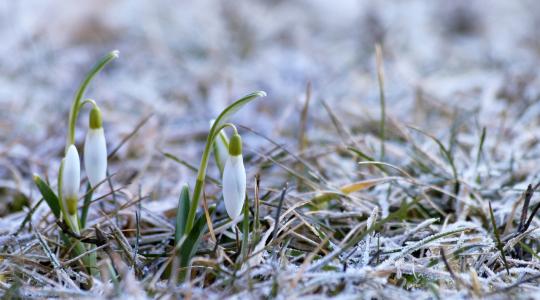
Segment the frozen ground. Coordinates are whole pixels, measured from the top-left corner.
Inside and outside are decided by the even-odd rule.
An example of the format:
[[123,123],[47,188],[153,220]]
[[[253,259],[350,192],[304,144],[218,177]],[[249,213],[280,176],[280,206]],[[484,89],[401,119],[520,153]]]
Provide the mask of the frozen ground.
[[[60,159],[63,152],[69,107],[78,84],[95,60],[112,49],[120,49],[121,57],[97,77],[87,95],[101,104],[110,150],[121,143],[147,116],[151,116],[110,161],[113,186],[121,189],[114,201],[108,194],[106,204],[123,208],[112,218],[96,207],[92,212],[92,224],[116,224],[125,234],[130,247],[134,246],[133,223],[137,199],[141,195],[144,243],[141,247],[140,272],[123,278],[122,287],[134,298],[187,295],[196,297],[312,297],[409,298],[532,297],[538,292],[536,276],[540,276],[537,239],[540,220],[535,217],[527,231],[516,238],[525,187],[539,182],[540,160],[540,1],[524,1],[209,1],[39,1],[0,1],[0,229],[2,292],[30,297],[115,296],[113,285],[104,281],[87,290],[62,283],[35,237],[38,231],[54,244],[58,231],[45,205],[40,206],[22,230],[18,230],[30,208],[17,212],[12,203],[23,197],[33,208],[40,197],[32,182],[33,172],[49,178],[54,186]],[[268,195],[261,216],[267,236],[261,262],[246,272],[235,272],[222,255],[235,256],[235,248],[226,243],[222,254],[199,253],[197,264],[220,266],[225,273],[195,272],[191,285],[170,286],[152,276],[161,260],[145,257],[143,253],[166,253],[181,183],[194,184],[195,172],[163,156],[165,151],[197,166],[210,120],[235,99],[257,89],[269,94],[234,117],[246,142],[249,197],[253,198],[254,174],[261,175],[261,191]],[[375,58],[375,42],[382,45],[386,102],[385,152],[382,156],[380,133],[381,110]],[[325,191],[335,191],[350,183],[377,178],[373,186],[320,204],[313,198]],[[382,221],[407,203],[416,203],[401,216],[382,225],[356,243],[346,244],[366,231],[370,224]],[[289,183],[277,236],[272,233],[279,192],[285,182]],[[491,201],[509,269],[507,274],[490,221],[488,201]],[[308,83],[312,84],[304,133],[301,119]],[[209,202],[218,201],[220,189],[208,183]],[[83,113],[76,141],[83,142],[87,111]],[[370,163],[359,152],[393,166]],[[529,215],[540,199],[532,196]],[[428,134],[442,142],[446,155]],[[211,167],[210,176],[220,177],[215,167]],[[58,252],[59,259],[66,261],[70,258]],[[306,144],[297,142],[303,133]],[[123,256],[122,247],[112,245]]]

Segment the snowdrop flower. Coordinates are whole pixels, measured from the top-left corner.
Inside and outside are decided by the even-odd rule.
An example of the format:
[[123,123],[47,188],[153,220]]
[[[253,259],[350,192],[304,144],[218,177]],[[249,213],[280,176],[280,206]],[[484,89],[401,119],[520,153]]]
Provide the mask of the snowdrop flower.
[[223,173],[222,184],[223,182],[223,196],[226,210],[230,218],[233,219],[240,215],[244,203],[246,192],[246,174],[243,162],[242,151],[242,141],[240,136],[236,132],[232,137],[230,141],[228,150],[229,154],[226,161]]
[[102,126],[102,121],[100,109],[96,106],[90,111],[89,124],[89,130],[87,133],[84,146],[84,163],[87,176],[92,187],[94,188],[106,178],[107,162],[107,150],[103,127]]
[[75,215],[77,211],[77,206],[78,196],[80,185],[80,165],[79,156],[76,148],[73,144],[69,146],[63,162],[62,177],[62,200],[67,210],[70,215]]

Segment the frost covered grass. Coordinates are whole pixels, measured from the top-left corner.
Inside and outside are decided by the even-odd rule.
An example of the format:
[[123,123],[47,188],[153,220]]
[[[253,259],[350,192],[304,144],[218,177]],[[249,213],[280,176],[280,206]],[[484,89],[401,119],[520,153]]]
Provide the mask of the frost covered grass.
[[[0,4],[0,105],[0,292],[4,298],[247,298],[322,298],[327,297],[393,299],[535,298],[540,280],[539,233],[540,134],[539,83],[540,47],[537,30],[540,9],[535,1],[453,1],[444,5],[429,1],[344,1],[339,6],[326,1],[253,1],[232,5],[217,1],[206,0],[180,3],[131,1],[103,2],[99,5],[67,4],[54,1],[10,1]],[[100,55],[118,47],[123,55],[94,78],[81,102],[87,103],[79,118],[71,116],[72,99],[85,75]],[[71,145],[80,152],[80,168],[81,189],[72,175],[66,181],[78,197],[64,207],[49,199],[62,196],[60,169]],[[217,117],[245,95],[260,89],[269,95],[243,106],[224,122]],[[92,102],[85,97],[93,98],[103,115],[88,121]],[[241,137],[241,151],[227,147],[237,132]],[[53,6],[64,8],[57,18],[45,18]],[[85,153],[94,153],[95,163],[85,161]],[[246,178],[245,203],[242,199],[244,169]]]

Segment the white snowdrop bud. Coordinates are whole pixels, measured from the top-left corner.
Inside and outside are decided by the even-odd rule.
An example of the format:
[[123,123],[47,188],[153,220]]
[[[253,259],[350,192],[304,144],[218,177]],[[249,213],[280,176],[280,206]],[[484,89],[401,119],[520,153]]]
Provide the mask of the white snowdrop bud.
[[242,141],[240,135],[234,134],[231,139],[229,145],[229,154],[226,161],[224,169],[222,181],[223,185],[223,196],[226,210],[230,218],[233,219],[239,216],[242,210],[246,194],[246,174],[243,162],[242,151]]
[[80,185],[80,165],[79,156],[76,148],[74,145],[70,145],[67,152],[63,162],[62,179],[62,199],[67,210],[70,215],[74,215],[77,210],[77,206],[78,196]]
[[92,187],[94,188],[101,182],[106,179],[107,161],[107,150],[104,132],[102,125],[101,113],[99,108],[96,106],[90,111],[89,126],[89,130],[87,133],[84,146],[84,163],[87,176]]

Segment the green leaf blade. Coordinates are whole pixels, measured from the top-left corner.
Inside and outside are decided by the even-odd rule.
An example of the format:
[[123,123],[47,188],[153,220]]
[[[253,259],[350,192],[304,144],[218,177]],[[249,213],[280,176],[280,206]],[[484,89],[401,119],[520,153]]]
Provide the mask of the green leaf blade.
[[36,185],[42,196],[47,203],[53,213],[57,219],[59,219],[61,210],[60,203],[59,199],[47,183],[44,182],[38,175],[34,175],[34,182]]
[[91,187],[90,183],[87,183],[87,191],[84,197],[83,207],[82,208],[80,222],[80,228],[83,229],[86,227],[86,223],[89,210],[93,195],[93,190]]
[[256,91],[238,100],[229,106],[224,110],[222,112],[216,119],[213,124],[210,131],[209,136],[213,136],[217,128],[219,128],[226,123],[228,119],[243,107],[247,104],[260,97],[265,97],[267,94],[263,91]]
[[178,243],[184,232],[189,211],[190,207],[190,200],[189,189],[188,185],[183,185],[180,195],[179,200],[176,217],[175,230],[175,244]]

